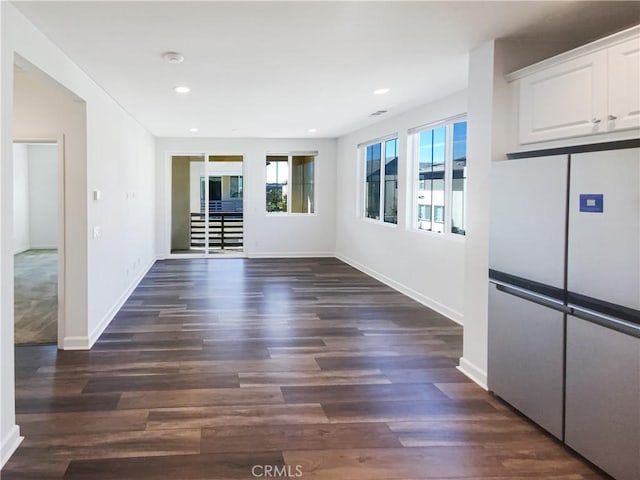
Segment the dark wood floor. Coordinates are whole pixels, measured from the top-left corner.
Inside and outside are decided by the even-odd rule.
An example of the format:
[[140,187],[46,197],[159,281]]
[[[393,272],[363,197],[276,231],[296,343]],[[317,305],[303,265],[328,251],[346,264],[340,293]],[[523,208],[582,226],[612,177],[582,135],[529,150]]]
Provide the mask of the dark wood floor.
[[58,352],[52,347],[17,347],[17,420],[26,439],[2,471],[2,479],[249,479],[287,465],[290,477],[308,479],[525,479],[572,480],[605,478],[586,463],[462,375],[455,368],[461,355],[462,329],[449,320],[334,259],[257,260],[229,259],[214,261],[193,259],[157,262],[91,351]]

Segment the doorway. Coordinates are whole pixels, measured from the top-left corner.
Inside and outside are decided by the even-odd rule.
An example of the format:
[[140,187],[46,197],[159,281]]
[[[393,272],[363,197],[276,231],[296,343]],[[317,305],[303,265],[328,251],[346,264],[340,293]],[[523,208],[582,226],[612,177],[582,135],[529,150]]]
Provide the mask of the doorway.
[[58,344],[62,323],[61,305],[62,285],[62,256],[61,240],[63,234],[61,225],[63,204],[62,191],[59,184],[62,173],[61,141],[15,141],[13,147],[13,216],[14,236],[13,240],[14,264],[14,341],[16,345]]
[[197,154],[195,155],[174,155],[170,157],[171,185],[171,231],[170,254],[175,255],[198,255],[205,256],[225,254],[238,254],[243,252],[244,227],[244,188],[243,155],[219,155]]

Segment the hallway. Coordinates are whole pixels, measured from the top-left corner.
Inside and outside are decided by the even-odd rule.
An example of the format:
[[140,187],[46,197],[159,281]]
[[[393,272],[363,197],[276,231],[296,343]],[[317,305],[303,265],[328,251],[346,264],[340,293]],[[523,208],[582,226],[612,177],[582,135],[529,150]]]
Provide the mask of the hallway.
[[573,480],[607,478],[462,375],[456,368],[462,349],[462,327],[334,258],[318,259],[197,259],[157,261],[91,351],[59,351],[48,345],[16,348],[16,410],[24,441],[2,471],[2,479],[247,479],[265,475],[269,468],[299,478],[338,480],[473,478]]

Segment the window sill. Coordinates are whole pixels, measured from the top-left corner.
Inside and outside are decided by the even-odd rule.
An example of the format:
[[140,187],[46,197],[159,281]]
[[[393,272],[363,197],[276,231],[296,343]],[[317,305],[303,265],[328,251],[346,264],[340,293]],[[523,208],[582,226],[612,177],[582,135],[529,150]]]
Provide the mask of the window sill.
[[427,230],[424,230],[414,227],[407,229],[410,231],[420,235],[424,235],[433,237],[445,240],[448,240],[461,243],[465,242],[466,235],[463,235],[451,233],[440,233]]
[[374,225],[384,226],[390,228],[397,228],[398,224],[394,223],[385,222],[381,220],[372,219],[367,217],[361,217],[361,220],[366,223],[368,223]]
[[272,217],[270,218],[285,217],[314,217],[318,215],[317,212],[311,213],[300,213],[278,212],[265,212],[265,217],[267,218]]

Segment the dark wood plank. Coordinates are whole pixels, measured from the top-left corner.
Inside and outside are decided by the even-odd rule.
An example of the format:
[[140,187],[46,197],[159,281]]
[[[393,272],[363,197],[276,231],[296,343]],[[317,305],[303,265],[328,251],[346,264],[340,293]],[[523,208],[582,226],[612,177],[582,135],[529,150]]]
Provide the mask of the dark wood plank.
[[240,405],[217,407],[193,407],[158,409],[150,410],[147,425],[147,429],[203,428],[224,425],[254,425],[285,424],[328,423],[327,417],[319,404],[308,404],[286,405]]
[[119,393],[112,393],[110,394],[84,394],[58,395],[52,398],[48,398],[40,394],[36,396],[21,396],[16,399],[16,413],[33,413],[66,412],[99,411],[113,410],[117,407],[121,394]]
[[443,400],[445,396],[442,391],[430,384],[363,384],[359,385],[299,386],[282,386],[282,393],[286,402],[291,403],[303,403],[318,402],[322,404],[341,402],[366,402],[372,399],[379,401],[406,400]]
[[467,377],[455,368],[433,368],[411,369],[382,368],[383,373],[392,383],[444,383],[448,382],[457,383],[472,382]]
[[326,403],[322,404],[324,411],[331,421],[353,422],[374,421],[407,421],[436,418],[460,419],[487,418],[494,418],[498,412],[493,406],[486,402],[470,400],[466,401],[411,400],[393,401],[385,401],[369,400],[371,401]]
[[145,391],[123,392],[118,405],[118,409],[132,409],[183,407],[214,406],[256,405],[279,404],[285,403],[279,387],[275,387],[247,388],[238,389],[234,388],[156,391]]
[[364,424],[307,424],[251,426],[247,427],[229,426],[203,429],[201,449],[203,453],[212,452],[216,453],[231,452],[330,449],[369,448],[388,448],[402,446],[397,437],[385,423],[366,423]]
[[326,371],[320,372],[312,371],[266,372],[243,372],[239,374],[241,387],[254,387],[266,385],[279,385],[283,386],[300,385],[329,385],[352,384],[368,384],[391,383],[379,370],[357,370],[345,370]]
[[20,426],[22,435],[49,435],[53,436],[66,433],[87,433],[144,430],[147,424],[148,410],[124,410],[122,411],[86,412],[27,414],[20,414],[16,416],[17,422]]
[[75,460],[71,462],[63,478],[69,480],[75,479],[110,480],[134,479],[138,480],[179,479],[201,480],[222,479],[240,479],[244,480],[252,477],[251,469],[256,465],[284,466],[284,461],[280,452],[253,452],[240,454],[234,453],[220,454],[177,455],[158,457],[147,457],[86,460]]
[[317,361],[322,370],[364,369],[409,369],[428,368],[455,367],[458,363],[456,359],[446,357],[439,355],[414,355],[410,356],[399,356],[385,357],[373,356],[345,357],[338,356],[330,358],[318,358]]
[[30,436],[23,441],[21,447],[24,452],[36,458],[44,456],[54,459],[88,459],[111,458],[142,457],[193,454],[200,453],[201,433],[200,429],[177,429],[175,430],[156,430],[122,431],[94,434],[57,435],[53,437],[40,435]]
[[215,373],[198,375],[190,374],[166,375],[113,376],[107,377],[99,377],[89,380],[82,393],[109,392],[139,391],[152,390],[173,390],[188,389],[211,388],[231,388],[239,386],[239,381],[237,375],[232,373]]

